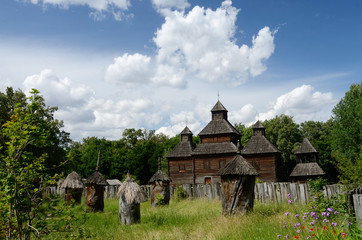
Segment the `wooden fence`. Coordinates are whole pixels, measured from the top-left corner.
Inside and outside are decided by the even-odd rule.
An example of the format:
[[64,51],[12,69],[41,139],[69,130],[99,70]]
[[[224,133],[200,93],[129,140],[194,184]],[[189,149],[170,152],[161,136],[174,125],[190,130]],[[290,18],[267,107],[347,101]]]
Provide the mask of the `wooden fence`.
[[[65,189],[62,188],[58,186],[52,186],[45,188],[45,192],[44,190],[43,195],[48,196],[52,194],[54,195],[58,195],[64,197],[65,193]],[[104,195],[105,199],[112,199],[117,198],[118,186],[105,186],[105,190]],[[83,190],[83,196],[85,196],[85,187]]]

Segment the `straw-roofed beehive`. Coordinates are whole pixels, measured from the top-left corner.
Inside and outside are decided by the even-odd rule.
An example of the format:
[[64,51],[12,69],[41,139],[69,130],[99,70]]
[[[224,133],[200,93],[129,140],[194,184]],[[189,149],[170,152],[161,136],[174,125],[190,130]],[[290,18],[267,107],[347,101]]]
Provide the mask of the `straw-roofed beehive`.
[[238,155],[224,166],[217,174],[221,176],[222,192],[222,204],[223,214],[231,215],[237,213],[242,214],[253,209],[254,195],[255,178],[258,174],[254,167],[249,164],[240,154],[238,151]]
[[86,206],[92,211],[103,211],[104,207],[104,186],[105,186],[109,185],[103,176],[99,171],[95,171],[92,175],[88,177],[85,183],[86,185]]
[[144,192],[138,184],[131,178],[129,172],[126,179],[120,186],[118,191],[119,201],[119,212],[120,220],[122,224],[129,225],[140,222],[140,202],[146,201],[147,198]]
[[80,204],[81,203],[81,199],[84,186],[80,176],[74,171],[71,173],[70,173],[61,185],[62,186],[60,187],[65,189],[65,200],[66,200],[69,205],[71,201],[73,198],[77,204]]
[[149,183],[151,186],[151,203],[152,207],[156,207],[158,205],[167,205],[169,204],[170,196],[170,191],[169,184],[171,181],[170,177],[165,173],[161,170],[161,167],[160,158],[158,166],[159,170],[150,178]]

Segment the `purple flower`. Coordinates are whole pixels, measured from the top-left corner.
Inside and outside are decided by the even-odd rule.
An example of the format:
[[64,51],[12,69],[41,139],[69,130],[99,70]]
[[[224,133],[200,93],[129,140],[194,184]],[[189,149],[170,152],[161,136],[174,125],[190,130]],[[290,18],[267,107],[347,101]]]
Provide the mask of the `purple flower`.
[[314,201],[317,201],[317,197],[314,197]]
[[326,212],[322,212],[322,216],[325,217],[326,216]]
[[334,214],[337,215],[338,213],[338,211],[335,211]]
[[300,230],[299,229],[295,232],[300,233]]
[[285,215],[288,216],[289,214],[289,212],[286,212]]
[[307,217],[308,216],[303,216],[303,220],[305,220]]
[[298,218],[299,216],[299,214],[296,214],[295,217]]
[[311,212],[311,216],[312,218],[316,216],[316,212]]
[[349,222],[349,225],[353,225],[353,223],[351,222]]
[[330,212],[328,212],[327,215],[327,217],[330,216]]
[[296,228],[300,226],[300,223],[296,223],[294,226],[294,228]]
[[333,226],[337,226],[337,223],[333,223],[332,221],[331,225]]
[[288,233],[285,237],[285,239],[288,239],[289,237]]
[[281,236],[282,235],[277,235],[277,238],[280,238]]
[[324,224],[325,223],[328,223],[328,220],[327,219],[323,219]]
[[311,209],[315,209],[315,206],[311,206]]
[[314,221],[313,221],[309,223],[311,224],[309,225],[314,225]]
[[310,212],[306,212],[305,215],[308,215],[309,213]]
[[332,212],[333,212],[333,209],[331,208],[327,208],[327,211]]
[[289,204],[293,203],[293,202],[290,198],[288,201]]
[[310,239],[312,237],[310,236],[309,236],[305,239]]
[[287,198],[291,198],[291,194],[289,192],[287,196],[289,197]]

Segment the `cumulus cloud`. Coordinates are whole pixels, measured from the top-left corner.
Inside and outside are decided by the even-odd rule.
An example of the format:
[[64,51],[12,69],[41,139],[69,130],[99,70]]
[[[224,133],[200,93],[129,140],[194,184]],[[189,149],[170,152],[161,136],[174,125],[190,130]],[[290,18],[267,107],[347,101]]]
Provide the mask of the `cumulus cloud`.
[[[36,5],[41,4],[45,7],[48,5],[51,5],[66,9],[73,5],[80,5],[87,6],[94,11],[89,14],[96,20],[101,20],[106,17],[105,12],[110,12],[114,16],[115,20],[121,21],[127,16],[124,11],[128,10],[131,5],[130,0],[73,0],[27,0]],[[131,16],[133,15],[128,15]]]
[[[168,11],[163,11],[165,22],[156,32],[153,40],[157,48],[156,56],[152,58],[139,54],[130,55],[126,54],[117,58],[113,64],[108,67],[106,79],[117,79],[121,82],[129,82],[130,77],[124,78],[122,71],[128,72],[127,67],[134,78],[146,80],[146,76],[150,73],[148,67],[151,61],[155,70],[146,81],[158,85],[164,85],[179,88],[187,88],[187,79],[199,79],[210,82],[223,81],[233,86],[237,86],[245,82],[251,77],[255,77],[263,73],[267,68],[264,63],[274,52],[274,36],[277,31],[271,31],[269,27],[263,27],[253,39],[250,47],[244,44],[240,46],[235,42],[236,21],[239,10],[232,6],[232,1],[224,1],[220,7],[214,10],[196,6],[187,13],[181,9],[189,5],[186,1],[175,1],[153,0],[154,5],[168,9]],[[137,71],[130,64],[135,64]],[[131,63],[132,58],[135,62]],[[170,9],[175,8],[172,12]]]
[[260,119],[263,120],[272,118],[277,115],[284,114],[288,115],[293,116],[296,121],[300,122],[313,119],[316,119],[318,114],[323,112],[327,107],[329,111],[337,101],[333,99],[333,96],[331,92],[323,93],[314,90],[311,85],[302,85],[283,95],[277,98],[275,102],[270,103],[271,108],[268,112],[260,114]]
[[114,59],[114,63],[108,66],[105,76],[105,80],[109,82],[122,83],[126,83],[124,84],[130,85],[149,82],[150,77],[151,73],[150,62],[151,58],[147,56],[143,55],[137,53],[132,55],[125,53],[125,54]]
[[[180,68],[182,73],[194,74],[200,79],[212,82],[219,81],[224,81],[236,86],[245,82],[250,76],[255,77],[265,71],[266,67],[263,62],[270,57],[274,50],[274,33],[267,26],[260,30],[257,35],[253,37],[252,46],[243,45],[239,46],[235,43],[236,18],[239,10],[232,6],[231,1],[224,1],[221,6],[214,11],[210,9],[206,9],[202,7],[196,6],[186,14],[181,11],[170,11],[165,17],[165,22],[160,29],[158,29],[153,39],[158,49],[156,60],[158,69],[152,81],[165,83],[165,79],[173,79],[177,78],[177,85],[170,81],[167,83],[172,86],[185,86],[181,82],[186,81],[184,78],[185,74],[180,74]],[[166,68],[169,71],[161,71]]]
[[255,122],[255,119],[258,114],[258,112],[252,104],[246,104],[239,110],[231,111],[229,114],[229,118],[230,122],[235,123],[242,123],[248,125],[249,125]]
[[168,12],[174,10],[180,10],[182,11],[189,7],[190,5],[187,0],[152,0],[153,5],[157,11],[161,13],[162,14],[167,15]]
[[75,107],[83,105],[94,95],[94,91],[83,85],[77,85],[76,87],[68,77],[62,78],[58,77],[53,71],[49,69],[45,69],[38,74],[32,75],[27,77],[23,83],[25,92],[27,93],[33,88],[37,89],[44,97],[48,105],[62,107],[75,106]]

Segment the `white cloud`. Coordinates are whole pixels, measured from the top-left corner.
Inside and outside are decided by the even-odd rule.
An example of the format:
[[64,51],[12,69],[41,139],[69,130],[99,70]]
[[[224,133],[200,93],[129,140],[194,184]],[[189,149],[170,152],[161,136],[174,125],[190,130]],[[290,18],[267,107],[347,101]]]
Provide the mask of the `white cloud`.
[[302,85],[283,95],[277,98],[275,102],[270,103],[271,108],[268,112],[260,114],[260,119],[263,120],[272,118],[277,115],[284,114],[294,116],[295,121],[300,122],[320,118],[320,113],[325,112],[327,108],[329,113],[336,101],[334,100],[331,92],[323,93],[317,91],[313,91],[313,87],[309,85]]
[[133,55],[126,54],[125,54],[114,59],[114,63],[108,66],[105,76],[105,80],[109,82],[121,83],[125,83],[131,85],[141,83],[145,83],[149,82],[151,71],[150,66],[150,62],[151,58],[147,56],[143,55],[137,53]]
[[182,11],[189,7],[190,5],[187,0],[152,0],[153,5],[157,11],[158,11],[162,14],[167,14],[169,11],[174,10],[180,10]]
[[52,5],[57,6],[64,9],[68,9],[71,5],[80,6],[87,6],[94,11],[89,14],[96,20],[101,20],[107,16],[103,13],[107,12],[111,12],[116,20],[120,21],[124,19],[126,15],[122,12],[128,10],[131,5],[130,0],[30,0],[31,3],[36,5],[41,4],[45,7],[48,5]]
[[248,125],[249,125],[255,122],[256,116],[257,118],[258,113],[254,106],[251,104],[245,104],[240,110],[232,111],[229,114],[229,121],[233,123],[242,123]]
[[274,33],[267,26],[259,31],[258,35],[253,37],[253,45],[249,47],[245,45],[239,46],[235,43],[236,18],[239,10],[232,6],[231,1],[225,1],[215,11],[196,6],[186,14],[182,11],[169,11],[165,17],[165,22],[159,30],[155,33],[154,41],[158,49],[156,60],[158,70],[153,78],[154,82],[166,84],[178,87],[186,85],[184,77],[188,74],[194,74],[200,79],[212,82],[219,81],[225,81],[232,85],[236,86],[245,82],[250,76],[255,77],[265,71],[266,67],[262,62],[269,58],[274,51]]
[[40,74],[37,74],[26,77],[26,78],[23,84],[25,86],[24,90],[27,94],[32,88],[34,88],[40,91],[41,95],[43,95],[48,105],[62,107],[66,107],[70,106],[75,107],[80,106],[84,104],[94,95],[95,92],[83,85],[73,86],[74,85],[70,79],[66,78],[59,78],[53,71],[49,69],[45,69],[40,72]]

